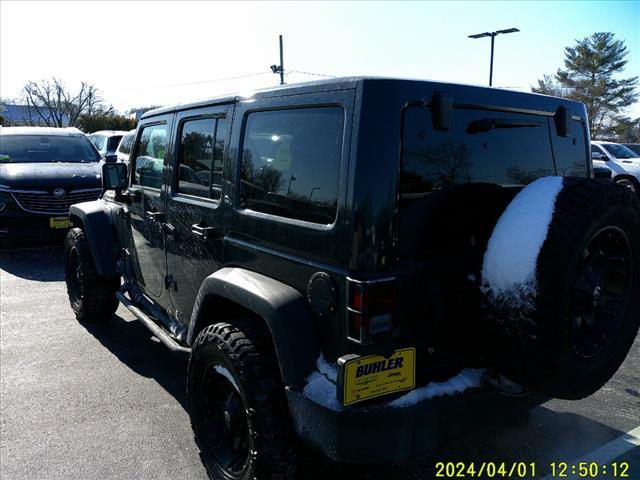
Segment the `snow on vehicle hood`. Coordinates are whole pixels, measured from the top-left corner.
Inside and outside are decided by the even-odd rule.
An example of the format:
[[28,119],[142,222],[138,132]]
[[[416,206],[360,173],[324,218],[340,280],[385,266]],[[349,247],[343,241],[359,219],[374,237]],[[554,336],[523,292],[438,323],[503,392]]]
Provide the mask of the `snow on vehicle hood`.
[[70,163],[63,162],[59,163],[46,163],[12,163],[0,164],[0,184],[12,188],[38,189],[45,190],[62,187],[70,189],[101,188],[101,176],[102,162],[94,162],[82,163],[78,162]]
[[498,298],[507,297],[513,301],[529,297],[537,292],[536,273],[537,259],[548,234],[549,227],[553,217],[557,197],[563,187],[563,177],[545,177],[535,181],[526,187],[514,198],[500,218],[490,238],[484,260],[482,274],[482,289],[485,294]]
[[614,179],[618,175],[626,174],[630,174],[636,176],[640,176],[640,159],[634,158],[635,159],[615,160],[604,161],[594,160],[593,162],[594,166],[608,169],[612,171]]

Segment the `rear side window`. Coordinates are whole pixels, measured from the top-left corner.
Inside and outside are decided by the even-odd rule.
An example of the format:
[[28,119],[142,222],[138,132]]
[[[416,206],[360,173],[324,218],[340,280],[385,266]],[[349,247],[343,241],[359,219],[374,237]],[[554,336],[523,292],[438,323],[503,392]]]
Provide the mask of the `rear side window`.
[[339,173],[344,124],[344,112],[339,106],[253,112],[247,115],[243,142],[241,184],[241,207],[256,211],[321,224],[332,224],[335,218],[337,207]]
[[429,108],[411,107],[405,110],[403,122],[401,193],[404,197],[418,196],[457,184],[473,182],[494,183],[502,185],[526,185],[541,177],[555,174],[547,121],[544,117],[514,113],[456,109],[453,113],[451,128],[446,132],[433,129]]
[[178,160],[178,193],[186,194],[220,201],[221,195],[222,165],[226,124],[225,118],[205,118],[194,120],[187,120],[182,125],[180,133],[180,142]]
[[162,174],[167,142],[167,126],[163,124],[161,125],[154,125],[143,128],[136,151],[136,157],[134,163],[134,177],[131,183],[143,186],[160,189],[162,182]]

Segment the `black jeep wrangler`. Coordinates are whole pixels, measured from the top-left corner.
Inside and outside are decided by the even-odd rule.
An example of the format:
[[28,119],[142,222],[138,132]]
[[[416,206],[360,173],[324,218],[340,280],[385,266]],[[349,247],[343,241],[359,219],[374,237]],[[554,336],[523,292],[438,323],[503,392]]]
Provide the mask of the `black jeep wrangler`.
[[640,321],[640,216],[636,198],[624,189],[593,177],[585,106],[558,98],[469,86],[392,79],[348,78],[265,90],[250,97],[229,97],[147,112],[138,125],[130,163],[103,165],[103,199],[71,206],[72,228],[65,244],[65,274],[71,306],[80,322],[107,321],[121,302],[173,352],[189,355],[188,394],[193,431],[210,477],[218,479],[291,478],[295,473],[297,446],[303,445],[341,462],[404,462],[430,453],[442,441],[550,397],[573,399],[591,395],[615,373],[634,341]]

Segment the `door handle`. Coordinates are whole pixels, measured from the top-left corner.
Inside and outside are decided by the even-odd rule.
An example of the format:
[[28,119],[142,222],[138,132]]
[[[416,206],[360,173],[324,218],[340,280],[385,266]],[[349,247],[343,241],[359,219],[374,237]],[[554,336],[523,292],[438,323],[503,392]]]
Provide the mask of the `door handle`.
[[172,225],[167,223],[163,223],[162,226],[163,229],[165,233],[168,237],[173,237],[175,232],[175,227]]
[[145,214],[147,219],[151,222],[162,222],[164,218],[164,216],[163,212],[151,211],[146,211]]
[[216,235],[217,231],[216,227],[212,227],[204,226],[199,224],[195,224],[191,226],[191,232],[195,235],[206,241],[210,237]]

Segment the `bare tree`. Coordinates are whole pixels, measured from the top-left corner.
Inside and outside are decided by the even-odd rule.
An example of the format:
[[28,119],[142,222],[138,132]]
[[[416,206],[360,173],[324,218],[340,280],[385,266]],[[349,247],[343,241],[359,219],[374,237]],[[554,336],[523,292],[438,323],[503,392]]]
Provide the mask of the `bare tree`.
[[73,94],[59,79],[53,78],[37,82],[31,81],[26,84],[23,91],[26,105],[30,107],[28,110],[30,118],[24,120],[33,125],[42,123],[54,127],[63,127],[67,122],[69,126],[77,126],[81,116],[96,114],[113,114],[113,107],[105,105],[96,87],[86,82],[82,82],[78,91]]

